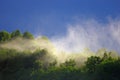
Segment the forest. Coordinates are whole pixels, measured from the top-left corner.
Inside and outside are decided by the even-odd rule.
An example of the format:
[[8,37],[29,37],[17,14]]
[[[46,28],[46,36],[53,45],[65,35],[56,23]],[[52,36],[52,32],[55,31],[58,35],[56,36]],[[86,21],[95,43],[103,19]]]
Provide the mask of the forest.
[[[77,54],[77,60],[75,56],[74,58],[71,57],[63,61],[61,61],[57,59],[59,56],[57,57],[49,51],[52,49],[41,48],[37,47],[37,49],[33,44],[31,48],[30,45],[31,47],[30,43],[26,44],[27,42],[34,41],[35,39],[35,37],[29,32],[20,33],[22,32],[18,30],[16,30],[10,33],[6,31],[0,31],[0,80],[120,80],[120,58],[119,53],[115,53],[112,51],[108,51],[106,50],[101,52],[101,54],[100,56],[97,52],[89,56],[87,56],[83,62],[81,62],[83,58],[81,55]],[[44,40],[49,43],[51,41],[45,37],[41,37],[40,39],[42,39],[39,45],[42,45],[42,40]],[[21,44],[22,44],[21,46],[19,45],[16,47],[24,48],[23,50],[19,50],[16,48],[10,48],[18,44]],[[12,45],[7,45],[10,41]],[[20,43],[19,38],[22,42]],[[29,48],[26,49],[27,45]],[[22,45],[25,44],[25,47]],[[73,55],[70,56],[74,56],[74,53]],[[31,49],[34,48],[34,50]],[[15,41],[14,43],[12,42]],[[62,56],[61,59],[62,60]]]

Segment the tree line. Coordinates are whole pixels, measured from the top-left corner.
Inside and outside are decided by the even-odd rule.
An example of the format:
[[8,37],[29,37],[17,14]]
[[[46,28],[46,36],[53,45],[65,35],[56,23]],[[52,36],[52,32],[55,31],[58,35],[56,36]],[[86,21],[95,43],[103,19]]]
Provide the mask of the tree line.
[[0,42],[2,42],[10,40],[18,37],[22,37],[28,39],[33,39],[34,37],[31,33],[27,31],[22,34],[19,30],[16,30],[10,33],[6,31],[0,31]]
[[48,51],[44,49],[38,50],[37,50],[34,52],[19,52],[15,50],[11,49],[0,48],[0,80],[120,80],[120,75],[119,77],[120,71],[120,60],[119,56],[116,58],[115,58],[110,55],[111,52],[105,52],[103,56],[102,57],[96,56],[92,56],[87,58],[87,59],[84,63],[84,65],[78,67],[77,65],[76,67],[76,63],[74,59],[71,59],[67,60],[63,63],[60,63],[58,66],[58,63],[54,57],[49,55]]

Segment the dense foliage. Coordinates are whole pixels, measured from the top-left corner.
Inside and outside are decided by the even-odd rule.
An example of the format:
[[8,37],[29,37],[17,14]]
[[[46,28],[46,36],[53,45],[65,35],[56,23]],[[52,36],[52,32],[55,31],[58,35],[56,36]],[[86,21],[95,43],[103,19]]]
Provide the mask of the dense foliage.
[[[112,57],[111,54],[113,52],[104,52],[103,56],[94,56],[88,57],[86,61],[85,60],[84,65],[78,67],[76,64],[75,60],[72,59],[68,60],[67,60],[63,63],[58,64],[58,63],[55,57],[52,56],[48,51],[44,49],[40,49],[33,52],[26,51],[22,51],[22,52],[16,50],[3,48],[0,48],[0,80],[120,80],[120,75],[119,77],[120,71],[120,60],[119,56],[117,57]],[[22,37],[24,34],[21,34],[18,30],[10,34],[10,33],[4,31],[0,32],[0,41],[5,41],[10,39],[11,38],[18,36]],[[25,34],[29,34],[28,32]],[[33,38],[32,36],[31,38],[29,39]],[[31,36],[33,35],[29,35]]]
[[1,31],[0,34],[0,42],[6,41],[10,39],[11,37],[11,36],[8,32],[4,31]]
[[11,38],[20,37],[22,36],[21,32],[18,30],[14,31],[11,33]]
[[8,41],[15,38],[20,37],[22,37],[28,39],[34,39],[34,36],[29,32],[27,32],[27,31],[22,34],[19,30],[16,30],[10,33],[6,31],[0,31],[0,42]]
[[[36,51],[32,53],[33,52],[19,52],[15,50],[7,49],[0,48],[0,80],[119,80],[120,78],[119,74],[120,72],[120,59],[118,58],[111,58],[108,54],[107,56],[109,57],[105,58],[104,57],[93,56],[89,57],[85,63],[85,65],[81,67],[76,67],[76,65],[75,61],[71,59],[66,61],[65,62],[60,64],[58,67],[57,62],[52,56],[49,56],[49,53],[45,50],[36,50]],[[54,59],[51,61],[49,60]]]

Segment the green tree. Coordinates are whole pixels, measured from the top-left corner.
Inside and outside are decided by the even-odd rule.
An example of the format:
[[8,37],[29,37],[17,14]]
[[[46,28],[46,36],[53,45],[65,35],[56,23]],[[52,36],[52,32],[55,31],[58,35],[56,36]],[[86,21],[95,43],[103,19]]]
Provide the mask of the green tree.
[[9,40],[11,37],[9,33],[5,31],[1,31],[0,34],[0,42]]
[[103,60],[99,57],[95,56],[90,56],[92,57],[89,57],[85,63],[86,67],[86,70],[91,73],[95,72],[97,65],[99,65],[102,61]]
[[120,72],[120,60],[118,59],[107,59],[109,60],[104,60],[97,68],[98,79],[96,80],[119,80],[120,78],[119,74]]
[[57,63],[56,59],[55,61],[54,61],[48,65],[50,66],[48,67],[55,67]]
[[24,32],[23,34],[23,38],[30,39],[34,39],[33,35],[32,34],[28,32]]
[[63,67],[75,67],[76,64],[74,60],[71,59],[64,62],[64,63],[59,66]]
[[20,37],[22,36],[21,32],[18,30],[14,31],[11,33],[11,38]]

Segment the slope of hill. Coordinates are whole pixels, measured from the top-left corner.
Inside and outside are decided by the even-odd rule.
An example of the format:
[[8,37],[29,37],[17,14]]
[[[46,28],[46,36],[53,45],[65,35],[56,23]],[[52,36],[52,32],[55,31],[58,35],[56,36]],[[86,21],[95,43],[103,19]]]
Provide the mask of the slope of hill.
[[22,36],[18,36],[13,38],[12,39],[11,34],[7,34],[11,38],[6,38],[5,35],[4,35],[0,33],[0,37],[1,41],[0,46],[0,80],[119,80],[120,78],[119,74],[120,72],[120,60],[119,55],[114,52],[110,51],[107,51],[104,49],[99,50],[96,54],[88,50],[80,53],[71,53],[61,52],[57,52],[55,48],[49,40],[44,37],[36,38],[32,38],[34,37],[27,39],[29,38],[22,37],[23,34],[20,35]]

